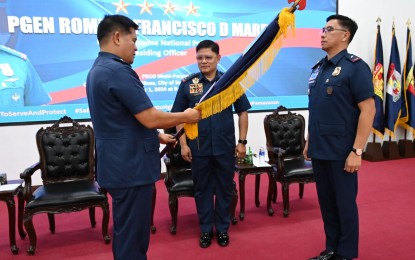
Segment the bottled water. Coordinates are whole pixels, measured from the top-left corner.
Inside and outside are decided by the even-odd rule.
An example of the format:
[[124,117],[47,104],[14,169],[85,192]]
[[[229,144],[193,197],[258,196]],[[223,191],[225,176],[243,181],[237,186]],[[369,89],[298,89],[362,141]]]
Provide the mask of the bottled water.
[[259,163],[261,164],[265,163],[265,151],[264,147],[260,147],[259,150],[258,159],[259,157]]

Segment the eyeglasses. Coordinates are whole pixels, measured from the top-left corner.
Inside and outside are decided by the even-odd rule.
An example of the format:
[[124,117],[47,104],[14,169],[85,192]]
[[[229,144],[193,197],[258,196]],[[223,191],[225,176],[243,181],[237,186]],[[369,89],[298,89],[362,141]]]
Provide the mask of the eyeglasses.
[[347,30],[343,29],[341,29],[335,28],[331,26],[326,26],[328,27],[324,27],[321,29],[321,33],[329,33],[335,31],[335,30],[340,31],[347,32]]
[[202,62],[204,60],[207,62],[212,62],[216,56],[206,55],[198,55],[197,54],[196,59],[198,62]]

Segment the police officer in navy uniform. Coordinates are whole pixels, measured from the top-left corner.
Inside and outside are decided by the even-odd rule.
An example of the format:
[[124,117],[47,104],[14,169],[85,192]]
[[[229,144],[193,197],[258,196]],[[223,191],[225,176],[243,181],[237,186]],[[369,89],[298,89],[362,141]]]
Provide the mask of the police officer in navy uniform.
[[[244,158],[246,153],[246,139],[248,127],[248,110],[251,106],[247,98],[244,94],[233,105],[235,111],[239,117],[239,141],[235,147],[235,130],[233,117],[232,106],[219,113],[202,120],[198,124],[198,138],[187,142],[184,134],[180,139],[182,156],[184,160],[191,162],[193,178],[195,187],[195,199],[199,220],[201,235],[198,244],[203,248],[210,247],[214,227],[216,231],[217,242],[221,246],[226,246],[230,243],[228,231],[231,218],[230,209],[233,191],[233,184],[235,157]],[[217,66],[220,60],[219,45],[211,40],[203,40],[196,47],[196,59],[200,72],[192,74],[181,81],[171,112],[178,112],[194,106],[199,102],[201,98],[220,77],[223,73],[217,70]]]
[[0,106],[9,106],[13,107],[20,106],[34,106],[46,104],[50,102],[51,98],[45,89],[38,74],[33,66],[28,59],[26,55],[3,45],[0,45]]
[[337,259],[352,259],[358,257],[359,219],[356,201],[358,186],[358,177],[357,173],[361,165],[362,152],[371,130],[375,113],[374,94],[371,71],[366,63],[358,57],[347,52],[347,48],[356,33],[358,26],[352,19],[341,15],[333,15],[327,18],[327,22],[321,33],[321,45],[327,56],[320,61],[313,67],[309,82],[309,122],[307,143],[304,152],[304,157],[312,160],[319,202],[324,225],[326,240],[325,250],[318,256],[310,258],[314,260]]
[[156,128],[168,128],[183,123],[195,123],[201,118],[200,112],[194,109],[189,109],[181,113],[169,113],[160,111],[154,108],[137,74],[131,67],[135,57],[138,25],[128,18],[121,15],[106,15],[98,26],[97,35],[100,46],[100,53],[88,74],[86,83],[87,97],[95,133],[96,147],[97,175],[99,185],[107,189],[112,199],[113,221],[113,255],[116,260],[132,259],[137,260],[147,259],[146,253],[149,245],[153,188],[154,182],[160,179],[161,164],[159,153],[159,143],[175,142],[174,136],[159,134]]

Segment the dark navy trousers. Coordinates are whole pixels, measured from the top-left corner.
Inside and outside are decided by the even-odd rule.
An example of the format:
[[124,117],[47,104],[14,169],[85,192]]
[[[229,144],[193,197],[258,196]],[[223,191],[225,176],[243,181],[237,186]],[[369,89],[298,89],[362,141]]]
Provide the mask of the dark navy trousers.
[[148,184],[129,188],[111,189],[107,189],[112,198],[113,222],[113,242],[112,246],[113,250],[113,255],[115,260],[143,260],[147,259],[146,253],[148,249],[150,237],[150,232],[152,205],[152,197],[154,184]]
[[323,220],[326,239],[326,249],[333,251],[344,257],[351,258],[358,258],[359,225],[358,209],[356,202],[358,187],[358,178],[357,173],[349,173],[344,170],[345,161],[334,161],[313,159],[312,163],[315,176],[317,190],[320,207]]
[[233,193],[233,183],[235,162],[234,153],[217,156],[192,156],[192,171],[195,189],[195,199],[197,211],[199,219],[199,224],[201,232],[211,232],[215,226],[217,232],[228,232],[231,218],[231,209],[230,211]]

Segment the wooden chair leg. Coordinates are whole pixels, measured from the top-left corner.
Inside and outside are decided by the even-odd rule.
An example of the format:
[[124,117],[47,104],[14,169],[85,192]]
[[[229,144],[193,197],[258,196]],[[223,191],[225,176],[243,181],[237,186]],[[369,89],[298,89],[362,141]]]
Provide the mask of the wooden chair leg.
[[283,183],[282,187],[283,199],[283,215],[284,217],[288,217],[289,213],[289,184],[287,183]]
[[102,229],[102,233],[105,243],[108,244],[111,242],[111,238],[109,234],[108,228],[109,224],[109,205],[107,201],[105,201],[102,205],[101,207],[103,212]]
[[304,183],[299,183],[299,196],[301,200],[303,198],[304,188]]
[[276,181],[275,181],[273,176],[272,173],[268,172],[267,173],[268,178],[268,182],[267,201],[267,207],[268,215],[273,217],[274,211],[272,208],[272,199],[273,199],[276,188]]
[[28,249],[27,252],[30,255],[34,255],[35,253],[37,241],[36,233],[34,228],[32,218],[34,216],[25,214],[24,219],[24,225],[28,235],[30,244]]
[[275,205],[276,204],[277,198],[277,193],[278,195],[277,190],[277,182],[276,180],[273,187],[275,188],[272,195],[272,201]]
[[170,233],[172,234],[176,234],[177,228],[177,224],[178,206],[178,199],[177,197],[173,195],[169,195],[169,207],[172,220],[172,224],[170,228]]
[[91,226],[93,228],[95,228],[96,224],[95,213],[95,207],[90,207],[89,210],[89,214]]
[[53,235],[55,232],[55,221],[54,214],[50,213],[47,213],[48,217],[50,230]]

